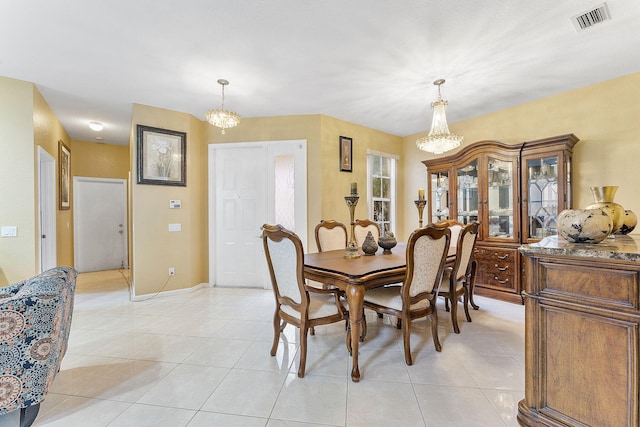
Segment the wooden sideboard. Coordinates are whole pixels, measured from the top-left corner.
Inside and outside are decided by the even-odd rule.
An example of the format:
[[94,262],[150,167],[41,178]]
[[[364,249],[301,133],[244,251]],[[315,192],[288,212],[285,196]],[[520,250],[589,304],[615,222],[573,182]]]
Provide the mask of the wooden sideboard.
[[618,236],[595,245],[566,243],[555,235],[536,243],[521,246],[520,251],[524,261],[525,337],[525,398],[519,403],[518,422],[523,426],[597,426],[609,427],[638,426],[639,422],[640,304],[640,236]]

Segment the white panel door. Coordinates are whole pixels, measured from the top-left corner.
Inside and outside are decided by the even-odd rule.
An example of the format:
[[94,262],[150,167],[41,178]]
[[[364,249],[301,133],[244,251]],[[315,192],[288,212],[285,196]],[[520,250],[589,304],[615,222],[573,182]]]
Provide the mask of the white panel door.
[[47,152],[38,145],[39,173],[39,194],[40,254],[40,271],[43,272],[57,265],[56,245],[56,192],[55,169],[55,159]]
[[216,149],[215,170],[216,207],[215,286],[226,286],[264,287],[266,263],[262,249],[261,228],[266,218],[265,193],[267,188],[265,178],[265,149],[261,146],[249,146],[251,147]]
[[128,267],[127,241],[126,204],[126,180],[101,178],[74,177],[74,256],[75,268],[81,272],[97,271],[124,268]]

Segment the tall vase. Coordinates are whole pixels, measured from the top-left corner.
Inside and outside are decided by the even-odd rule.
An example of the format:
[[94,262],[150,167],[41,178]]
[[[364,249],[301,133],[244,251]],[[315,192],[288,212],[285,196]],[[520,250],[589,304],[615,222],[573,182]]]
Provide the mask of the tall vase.
[[601,209],[611,217],[613,225],[611,235],[617,231],[623,224],[625,211],[622,205],[615,202],[614,201],[615,194],[619,186],[601,186],[599,187],[590,187],[593,194],[595,203],[589,205],[586,209],[594,209],[598,208]]

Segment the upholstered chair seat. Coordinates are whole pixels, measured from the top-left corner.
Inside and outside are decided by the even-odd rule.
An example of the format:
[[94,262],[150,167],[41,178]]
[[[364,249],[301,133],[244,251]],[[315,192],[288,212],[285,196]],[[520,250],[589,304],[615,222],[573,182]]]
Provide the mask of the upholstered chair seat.
[[[340,315],[340,311],[336,303],[335,294],[332,293],[327,295],[315,292],[311,292],[309,300],[308,315],[309,320],[313,320],[331,316],[336,316]],[[300,312],[287,305],[282,305],[281,308],[283,313],[300,320]]]
[[[400,287],[403,283],[398,283],[383,287],[367,290],[366,297],[367,302],[390,308],[398,311],[402,311],[403,305],[402,296],[399,291]],[[417,303],[411,305],[409,309],[414,310],[425,309],[429,307],[431,303],[428,299],[418,301]]]

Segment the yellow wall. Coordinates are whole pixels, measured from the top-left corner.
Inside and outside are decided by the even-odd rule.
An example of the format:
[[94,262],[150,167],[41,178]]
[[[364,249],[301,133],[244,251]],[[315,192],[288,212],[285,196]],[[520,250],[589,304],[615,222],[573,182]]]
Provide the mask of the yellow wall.
[[[38,145],[58,159],[58,141],[63,141],[69,146],[69,136],[55,116],[42,96],[32,83],[0,77],[0,146],[7,155],[0,157],[0,179],[2,183],[2,193],[3,207],[0,211],[0,225],[14,225],[18,227],[18,237],[0,238],[0,286],[30,277],[40,271],[38,197]],[[57,265],[73,265],[71,218],[71,210],[63,211],[57,210],[56,220],[57,226],[56,235]]]
[[72,166],[73,176],[125,179],[128,179],[130,164],[129,158],[130,152],[129,146],[106,144],[83,141],[72,140],[70,147],[72,155]]
[[36,170],[34,156],[33,117],[34,87],[31,83],[0,77],[0,151],[5,154],[0,155],[0,193],[2,201],[0,205],[0,226],[17,226],[18,230],[17,237],[0,237],[0,286],[27,278],[35,274],[38,269],[38,263],[36,243],[36,206],[34,196]]
[[[132,222],[130,229],[132,244],[132,274],[135,295],[151,294],[179,289],[188,288],[207,281],[208,262],[207,239],[207,214],[206,171],[203,167],[206,163],[207,151],[202,135],[202,123],[188,114],[135,104],[133,108],[130,147],[132,176],[135,176],[137,158],[136,129],[137,124],[178,131],[186,133],[187,168],[186,187],[136,184],[132,182]],[[179,199],[182,203],[182,209],[169,209],[169,201],[173,199]],[[168,232],[169,223],[181,223],[182,232]],[[168,267],[175,267],[175,276],[168,277]]]
[[[496,140],[512,144],[573,132],[580,140],[574,149],[573,166],[573,207],[584,207],[594,201],[589,186],[614,185],[620,186],[614,200],[638,214],[640,213],[640,169],[638,165],[640,152],[640,72],[582,88],[452,124],[450,130],[465,136],[463,147],[475,141],[484,140]],[[415,159],[404,172],[408,189],[424,188],[426,180],[425,168],[419,161],[436,156],[417,150],[415,141],[422,133],[404,137],[405,157]],[[407,210],[406,217],[410,218],[413,214]],[[640,232],[638,227],[634,233]]]
[[[33,115],[34,119],[33,136],[35,145],[43,148],[56,159],[56,188],[58,188],[58,173],[59,169],[58,148],[59,141],[63,142],[67,147],[71,148],[70,140],[69,136],[41,94],[34,87],[34,108]],[[70,190],[70,210],[58,210],[59,204],[59,192],[56,197],[56,238],[57,265],[73,266],[74,261],[73,254],[73,179],[75,163],[74,151],[71,149]],[[38,202],[38,192],[37,185],[34,189],[36,207]],[[37,153],[35,158],[36,178],[37,176]],[[39,249],[39,239],[35,243]],[[40,220],[36,216],[36,224]],[[39,252],[36,257],[39,259]]]

